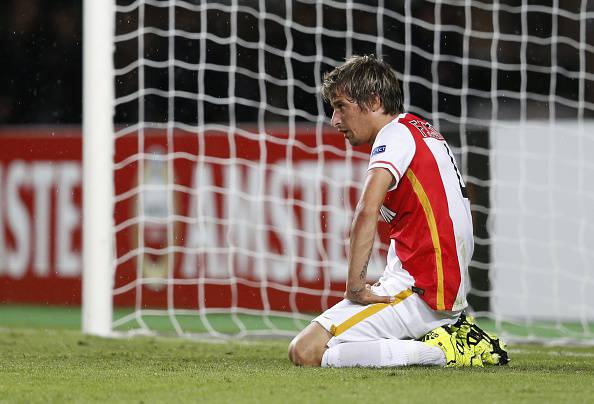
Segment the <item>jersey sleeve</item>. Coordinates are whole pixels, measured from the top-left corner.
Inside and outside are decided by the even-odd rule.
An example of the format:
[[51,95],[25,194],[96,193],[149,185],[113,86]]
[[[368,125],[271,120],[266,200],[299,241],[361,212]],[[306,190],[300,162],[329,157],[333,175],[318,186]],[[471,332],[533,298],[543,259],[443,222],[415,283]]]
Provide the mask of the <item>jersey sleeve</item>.
[[376,138],[372,148],[368,170],[375,168],[382,168],[386,169],[391,173],[395,180],[393,185],[388,191],[394,190],[397,186],[403,174],[409,166],[416,151],[416,146],[412,135],[407,127],[401,124],[395,123],[390,123],[380,131]]

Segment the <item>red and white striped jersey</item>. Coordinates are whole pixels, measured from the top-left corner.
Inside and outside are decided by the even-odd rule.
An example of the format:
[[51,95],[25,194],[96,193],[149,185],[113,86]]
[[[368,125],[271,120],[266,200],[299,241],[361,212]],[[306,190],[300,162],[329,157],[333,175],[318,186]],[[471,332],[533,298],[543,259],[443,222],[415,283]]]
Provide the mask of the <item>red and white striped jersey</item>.
[[463,181],[455,162],[453,154],[442,135],[429,123],[411,114],[400,114],[396,119],[382,128],[376,138],[372,148],[369,169],[382,168],[389,170],[396,182],[389,190],[380,211],[381,215],[390,225],[390,245],[383,280],[389,279],[403,289],[412,287],[432,309],[454,311],[467,307],[466,296],[469,286],[467,270],[474,247],[470,206]]

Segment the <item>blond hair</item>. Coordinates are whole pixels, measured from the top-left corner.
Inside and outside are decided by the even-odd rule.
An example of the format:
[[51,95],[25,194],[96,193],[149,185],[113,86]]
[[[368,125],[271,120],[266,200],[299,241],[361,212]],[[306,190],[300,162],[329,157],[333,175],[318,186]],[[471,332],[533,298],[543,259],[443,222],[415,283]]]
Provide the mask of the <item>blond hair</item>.
[[394,71],[387,63],[373,55],[365,55],[363,56],[353,56],[349,58],[341,65],[324,75],[321,94],[325,101],[330,102],[339,94],[341,94],[357,103],[362,110],[368,110],[377,95],[386,114],[394,115],[403,112],[403,97],[398,80]]

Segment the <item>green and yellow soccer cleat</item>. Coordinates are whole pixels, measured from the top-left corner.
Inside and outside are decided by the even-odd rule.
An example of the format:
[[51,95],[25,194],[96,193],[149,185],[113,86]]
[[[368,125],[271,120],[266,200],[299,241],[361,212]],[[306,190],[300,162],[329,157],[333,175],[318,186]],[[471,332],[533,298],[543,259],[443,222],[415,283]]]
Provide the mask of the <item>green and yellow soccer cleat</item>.
[[494,334],[485,332],[475,323],[473,317],[462,313],[459,319],[451,328],[452,332],[457,335],[457,338],[463,341],[470,346],[474,346],[475,351],[480,352],[482,361],[488,365],[505,365],[510,361],[506,349],[506,344],[502,341]]
[[468,344],[455,333],[447,326],[435,328],[420,339],[428,345],[439,347],[444,352],[446,360],[446,367],[470,367],[474,366],[483,367],[483,362],[481,358],[482,351],[479,352],[475,347]]

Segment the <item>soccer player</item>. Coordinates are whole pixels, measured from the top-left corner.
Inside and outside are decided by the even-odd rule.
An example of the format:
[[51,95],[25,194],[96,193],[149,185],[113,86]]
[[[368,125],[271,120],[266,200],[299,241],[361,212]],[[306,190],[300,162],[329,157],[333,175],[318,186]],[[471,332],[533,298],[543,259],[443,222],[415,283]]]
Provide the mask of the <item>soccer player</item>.
[[[334,367],[368,366],[373,367],[416,365],[482,366],[484,362],[499,362],[487,335],[469,331],[476,325],[460,316],[467,305],[466,296],[469,286],[467,270],[473,251],[472,219],[466,189],[452,152],[443,137],[431,124],[403,110],[403,97],[396,75],[389,65],[373,56],[354,56],[324,76],[321,95],[333,108],[332,123],[353,146],[368,144],[372,146],[369,165],[361,196],[355,211],[351,228],[347,284],[343,300],[317,317],[293,339],[289,346],[289,357],[295,365]],[[390,224],[390,243],[385,270],[379,281],[372,286],[366,283],[367,268],[371,253],[379,215]],[[467,342],[475,336],[474,345]]]

